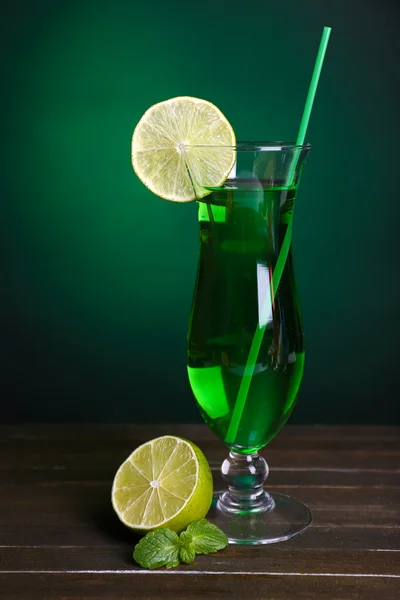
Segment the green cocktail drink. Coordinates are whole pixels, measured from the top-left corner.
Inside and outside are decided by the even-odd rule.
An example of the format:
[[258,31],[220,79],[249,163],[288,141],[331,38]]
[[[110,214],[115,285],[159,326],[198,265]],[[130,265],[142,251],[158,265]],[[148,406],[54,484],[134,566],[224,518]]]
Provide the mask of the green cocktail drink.
[[208,183],[209,172],[188,168],[195,189],[212,193],[198,198],[200,237],[198,268],[188,332],[187,365],[190,384],[203,418],[216,435],[229,447],[229,455],[222,465],[221,472],[227,490],[218,494],[208,517],[225,531],[231,543],[262,544],[290,538],[307,528],[311,520],[310,512],[302,503],[281,494],[269,494],[263,486],[268,474],[267,462],[257,453],[272,440],[286,422],[294,406],[304,369],[303,333],[294,278],[291,237],[295,199],[300,177],[310,148],[308,144],[276,142],[237,142],[234,147],[214,146],[214,156],[234,154],[234,168],[223,185],[213,186]]
[[[278,289],[273,296],[272,276],[293,208],[295,190],[275,184],[273,188],[266,182],[258,182],[255,190],[253,180],[230,180],[199,203],[200,237],[199,263],[188,337],[188,371],[190,383],[203,418],[216,435],[236,451],[251,454],[263,447],[271,440],[285,423],[293,408],[303,372],[304,356],[302,329],[293,274],[292,256],[289,252]],[[250,378],[251,382],[237,432],[233,440],[227,435],[243,378]],[[265,329],[259,353],[252,373],[247,364],[254,333],[259,325]]]
[[187,365],[190,384],[203,418],[214,432],[229,448],[229,454],[220,468],[226,491],[216,493],[215,501],[207,516],[225,532],[231,544],[266,544],[286,540],[304,531],[311,523],[311,512],[300,502],[283,494],[267,492],[263,487],[269,471],[266,460],[258,453],[281,429],[293,408],[304,369],[303,335],[294,280],[291,247],[293,207],[300,176],[310,147],[304,140],[330,34],[330,27],[324,27],[296,142],[238,142],[232,127],[223,114],[210,102],[191,97],[178,97],[155,105],[146,111],[132,135],[132,165],[142,182],[158,196],[176,202],[199,201],[200,247],[198,269],[188,334]]

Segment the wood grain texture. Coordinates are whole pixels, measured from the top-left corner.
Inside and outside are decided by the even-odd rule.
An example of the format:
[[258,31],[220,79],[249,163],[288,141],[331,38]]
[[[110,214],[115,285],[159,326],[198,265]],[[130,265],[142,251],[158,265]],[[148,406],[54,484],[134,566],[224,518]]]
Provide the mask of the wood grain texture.
[[[362,549],[352,549],[345,546],[333,548],[315,548],[293,543],[263,547],[255,547],[246,553],[240,548],[231,546],[217,555],[209,555],[199,556],[193,565],[180,565],[179,570],[226,572],[233,571],[262,573],[268,571],[281,574],[287,573],[289,564],[296,567],[298,574],[330,574],[334,573],[365,575],[373,573],[380,576],[387,575],[396,575],[400,577],[400,553],[388,551],[366,551]],[[103,570],[122,570],[137,571],[141,569],[132,560],[132,544],[125,543],[120,545],[56,546],[23,546],[2,548],[0,572],[15,571],[71,571],[83,569],[90,571]]]
[[292,495],[309,505],[313,514],[313,525],[306,533],[282,544],[254,547],[231,546],[216,555],[198,557],[193,565],[183,565],[172,571],[143,572],[132,560],[132,550],[138,538],[119,523],[110,506],[110,492],[113,476],[119,465],[139,443],[166,433],[183,434],[201,447],[211,463],[216,490],[223,486],[218,468],[228,452],[204,425],[182,425],[31,425],[27,426],[4,426],[0,428],[0,600],[71,599],[167,599],[228,598],[232,600],[253,599],[319,599],[330,600],[377,599],[394,600],[400,598],[400,428],[392,427],[355,427],[287,426],[263,453],[270,465],[269,490]]
[[290,599],[303,600],[325,599],[344,600],[376,600],[382,598],[386,600],[398,600],[400,592],[399,580],[386,577],[303,576],[247,573],[249,574],[189,572],[186,576],[180,571],[163,573],[148,573],[139,575],[135,572],[121,573],[52,573],[0,574],[0,587],[4,599],[11,600],[111,600],[130,600],[134,599],[147,600],[174,600],[178,599],[191,600],[218,599],[286,600]]

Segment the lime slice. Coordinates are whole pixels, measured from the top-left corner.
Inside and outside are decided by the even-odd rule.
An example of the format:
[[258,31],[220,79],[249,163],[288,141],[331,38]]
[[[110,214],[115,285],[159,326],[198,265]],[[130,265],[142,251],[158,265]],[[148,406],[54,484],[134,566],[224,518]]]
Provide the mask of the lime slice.
[[191,442],[175,436],[164,436],[150,441],[138,447],[119,468],[115,476],[112,489],[112,504],[120,520],[127,526],[138,532],[148,532],[163,526],[178,532],[182,530],[193,521],[205,517],[211,505],[213,490],[212,474],[206,458],[199,448]]
[[234,148],[236,141],[232,127],[220,110],[210,102],[192,97],[178,97],[154,105],[145,112],[134,131],[132,139],[132,165],[138,177],[155,194],[170,201],[185,202],[201,198],[211,193],[208,187],[219,187],[225,182],[235,163],[235,153]]

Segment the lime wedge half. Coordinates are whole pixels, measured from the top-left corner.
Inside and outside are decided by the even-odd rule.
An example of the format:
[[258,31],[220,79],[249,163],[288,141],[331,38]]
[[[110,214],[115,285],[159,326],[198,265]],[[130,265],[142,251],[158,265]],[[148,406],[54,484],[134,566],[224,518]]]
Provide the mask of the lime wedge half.
[[133,133],[131,151],[132,165],[137,175],[148,189],[158,196],[171,201],[185,202],[201,198],[211,193],[208,187],[219,187],[225,182],[235,163],[235,135],[231,125],[218,108],[208,101],[192,97],[178,97],[156,104],[148,109],[140,120]]
[[199,448],[191,442],[175,436],[164,436],[150,441],[138,447],[119,468],[115,476],[112,489],[112,504],[119,518],[124,524],[138,532],[148,532],[163,526],[178,532],[182,530],[193,521],[205,517],[211,505],[213,490],[212,474],[206,458]]

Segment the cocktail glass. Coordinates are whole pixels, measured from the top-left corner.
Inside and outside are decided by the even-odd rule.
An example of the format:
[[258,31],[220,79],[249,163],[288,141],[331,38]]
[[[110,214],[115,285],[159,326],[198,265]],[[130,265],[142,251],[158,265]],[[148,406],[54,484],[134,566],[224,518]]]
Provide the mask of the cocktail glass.
[[[293,209],[300,177],[310,146],[279,142],[243,143],[234,147],[216,146],[212,150],[235,155],[235,167],[226,182],[218,188],[212,188],[207,181],[207,169],[191,167],[189,174],[199,198],[206,191],[211,193],[199,201],[200,245],[197,276],[189,325],[187,356],[189,381],[204,421],[229,448],[229,457],[222,463],[221,473],[228,490],[217,494],[208,517],[226,533],[231,543],[246,544],[264,544],[286,540],[305,530],[312,523],[309,508],[289,496],[276,493],[268,493],[263,486],[268,474],[268,465],[258,452],[272,440],[284,425],[292,411],[303,374],[304,356],[303,332],[294,278],[291,242]],[[208,149],[204,147],[204,161]],[[196,147],[197,156],[202,148]],[[191,147],[182,150],[190,153]]]

